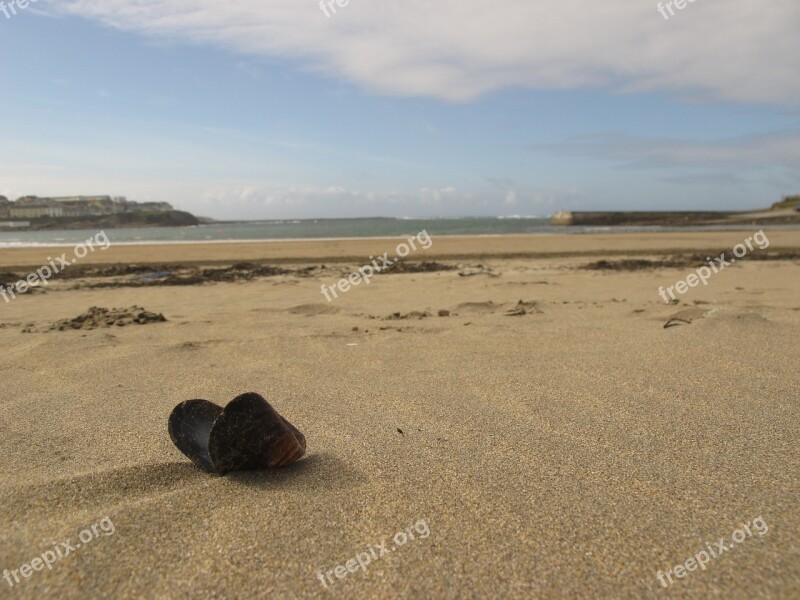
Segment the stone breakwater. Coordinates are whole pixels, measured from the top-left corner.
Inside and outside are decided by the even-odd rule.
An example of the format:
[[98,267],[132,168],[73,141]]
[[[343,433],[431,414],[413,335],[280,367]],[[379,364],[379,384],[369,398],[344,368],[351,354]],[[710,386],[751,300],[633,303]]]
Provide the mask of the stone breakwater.
[[756,212],[708,211],[600,211],[596,212],[576,211],[560,211],[554,214],[550,223],[555,226],[674,226],[739,225],[800,224],[800,213],[793,211],[774,211],[764,210]]

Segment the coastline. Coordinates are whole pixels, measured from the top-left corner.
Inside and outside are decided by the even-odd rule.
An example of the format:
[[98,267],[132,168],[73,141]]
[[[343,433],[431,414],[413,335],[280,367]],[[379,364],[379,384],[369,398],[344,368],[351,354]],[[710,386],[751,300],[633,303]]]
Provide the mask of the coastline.
[[[638,233],[544,234],[457,236],[431,236],[434,242],[430,249],[412,254],[408,260],[445,260],[534,258],[549,258],[608,255],[615,256],[645,254],[655,256],[675,253],[712,252],[730,249],[747,235],[739,229],[709,232],[676,232]],[[220,264],[234,262],[273,262],[277,264],[289,264],[321,262],[344,263],[363,261],[366,257],[392,250],[401,237],[357,238],[313,240],[271,240],[252,242],[207,242],[172,244],[114,244],[111,233],[112,247],[103,252],[94,252],[82,260],[80,264],[155,264],[176,261],[186,264]],[[0,268],[34,267],[45,263],[54,250],[70,246],[37,246],[20,248],[5,248],[0,255]],[[767,231],[771,250],[800,250],[800,229],[784,229]]]

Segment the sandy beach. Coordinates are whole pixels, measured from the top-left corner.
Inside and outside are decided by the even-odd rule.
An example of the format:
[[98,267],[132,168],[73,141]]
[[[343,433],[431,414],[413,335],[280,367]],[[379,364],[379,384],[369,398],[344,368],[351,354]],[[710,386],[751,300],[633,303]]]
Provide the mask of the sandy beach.
[[[658,294],[752,234],[745,231],[441,238],[408,256],[407,262],[435,261],[434,266],[379,274],[328,302],[321,292],[403,241],[390,239],[114,247],[88,255],[37,291],[0,304],[3,388],[0,445],[0,552],[1,598],[800,598],[800,348],[800,231],[768,231],[770,248],[754,250],[667,305]],[[203,398],[221,405],[248,391],[258,392],[305,434],[308,444],[306,458],[280,470],[212,476],[199,470],[171,443],[166,424],[172,408],[186,399]],[[134,305],[164,316],[167,321],[89,329],[51,328],[94,307],[125,308]],[[24,277],[67,248],[25,248],[0,251],[0,271]],[[83,544],[39,570],[32,561],[68,541]],[[180,285],[146,276],[169,271]],[[709,556],[702,569],[688,561],[703,551]],[[710,557],[719,540],[730,549]],[[258,274],[265,265],[282,272]],[[354,559],[369,555],[362,569]]]

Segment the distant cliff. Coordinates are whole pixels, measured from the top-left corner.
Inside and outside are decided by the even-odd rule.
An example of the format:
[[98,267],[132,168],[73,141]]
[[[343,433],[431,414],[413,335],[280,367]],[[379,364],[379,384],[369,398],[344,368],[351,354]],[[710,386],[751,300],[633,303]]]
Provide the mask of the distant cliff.
[[31,225],[25,230],[52,230],[134,228],[193,226],[200,224],[200,219],[187,212],[174,210],[166,212],[136,212],[97,216],[71,217],[41,217],[29,220]]

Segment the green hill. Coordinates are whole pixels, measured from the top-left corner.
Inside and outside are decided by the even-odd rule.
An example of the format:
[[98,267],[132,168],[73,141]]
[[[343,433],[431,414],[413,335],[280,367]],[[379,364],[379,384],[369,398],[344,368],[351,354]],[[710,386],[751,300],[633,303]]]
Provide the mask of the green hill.
[[794,209],[800,206],[800,195],[795,195],[793,196],[786,196],[783,200],[772,205],[771,210],[777,210]]
[[175,227],[197,225],[201,222],[192,214],[181,211],[171,211],[167,212],[136,212],[111,215],[85,217],[63,218],[43,217],[29,220],[31,224],[29,229],[34,230],[57,229],[81,229],[167,227]]

